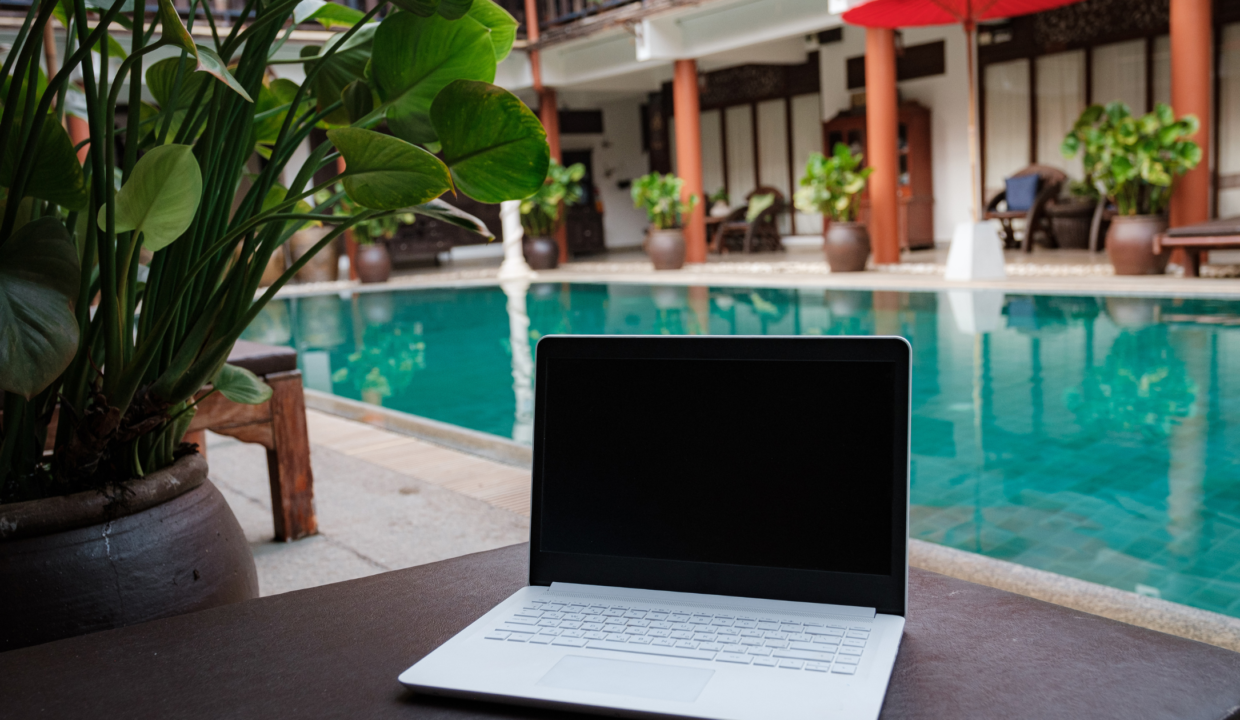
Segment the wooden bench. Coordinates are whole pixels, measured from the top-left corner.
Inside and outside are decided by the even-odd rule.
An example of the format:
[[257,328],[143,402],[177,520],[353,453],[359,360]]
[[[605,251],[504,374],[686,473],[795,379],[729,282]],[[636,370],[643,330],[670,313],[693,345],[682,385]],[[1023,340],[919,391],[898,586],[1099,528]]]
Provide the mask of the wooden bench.
[[1183,249],[1185,258],[1185,277],[1200,277],[1201,252],[1211,250],[1240,249],[1240,217],[1230,217],[1171,229],[1155,237],[1153,250],[1156,255],[1167,249]]
[[273,514],[275,539],[281,541],[297,540],[317,533],[317,523],[313,499],[313,480],[301,373],[297,368],[297,352],[293,348],[267,345],[238,340],[227,362],[249,370],[264,380],[273,390],[272,398],[258,405],[244,405],[232,402],[218,393],[209,394],[197,406],[197,411],[184,440],[198,444],[200,453],[206,456],[205,430],[210,431],[266,447]]

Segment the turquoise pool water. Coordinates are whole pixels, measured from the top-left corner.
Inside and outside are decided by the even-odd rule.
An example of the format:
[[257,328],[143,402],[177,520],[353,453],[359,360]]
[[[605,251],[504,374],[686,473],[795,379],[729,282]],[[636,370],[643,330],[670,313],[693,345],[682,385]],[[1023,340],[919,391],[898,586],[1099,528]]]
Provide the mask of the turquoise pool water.
[[297,347],[307,386],[527,442],[529,435],[528,383],[520,371],[527,345],[550,333],[660,334],[902,334],[913,345],[912,535],[925,540],[1240,617],[1240,301],[1007,295],[995,291],[936,293],[668,287],[619,284],[539,284],[507,294],[496,286],[306,297],[273,303],[246,333],[249,339]]

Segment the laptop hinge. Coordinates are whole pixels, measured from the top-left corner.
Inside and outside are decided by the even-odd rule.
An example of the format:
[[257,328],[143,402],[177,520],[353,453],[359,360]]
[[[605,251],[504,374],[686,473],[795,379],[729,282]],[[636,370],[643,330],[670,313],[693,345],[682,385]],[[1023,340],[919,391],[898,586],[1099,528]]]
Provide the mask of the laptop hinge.
[[578,597],[585,599],[655,602],[739,611],[770,612],[789,614],[818,616],[823,615],[858,618],[875,618],[876,608],[870,607],[752,598],[706,594],[676,592],[557,582],[552,582],[548,592],[557,596]]

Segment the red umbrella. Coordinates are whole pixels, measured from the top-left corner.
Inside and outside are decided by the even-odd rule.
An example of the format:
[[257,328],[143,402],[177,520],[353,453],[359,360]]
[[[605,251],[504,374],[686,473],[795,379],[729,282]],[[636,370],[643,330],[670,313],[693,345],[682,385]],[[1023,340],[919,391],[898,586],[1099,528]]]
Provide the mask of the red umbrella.
[[1033,13],[1075,3],[1081,0],[868,0],[843,13],[842,18],[847,23],[867,27],[892,28],[960,23],[964,25],[967,37],[969,97],[969,139],[972,185],[972,209],[974,223],[979,219],[979,198],[977,172],[976,111],[974,67],[974,29],[978,21],[1011,17]]

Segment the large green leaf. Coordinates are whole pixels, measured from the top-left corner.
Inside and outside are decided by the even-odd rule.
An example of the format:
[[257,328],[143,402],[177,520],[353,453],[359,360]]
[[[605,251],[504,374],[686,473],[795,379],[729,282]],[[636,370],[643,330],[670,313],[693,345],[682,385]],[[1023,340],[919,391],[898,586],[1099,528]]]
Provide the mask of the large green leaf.
[[431,117],[442,146],[442,154],[458,187],[471,197],[486,204],[525,198],[537,191],[547,177],[549,154],[545,131],[538,119],[516,96],[489,83],[459,80],[445,88],[435,100],[431,110]]
[[312,20],[319,22],[323,27],[329,29],[335,26],[346,27],[351,27],[361,20],[366,14],[362,11],[334,2],[324,2],[324,0],[303,0],[294,9],[293,19],[295,24],[300,24]]
[[447,19],[451,20],[455,20],[465,16],[468,12],[472,4],[473,0],[440,0],[437,10],[438,14]]
[[80,269],[76,250],[65,227],[55,218],[44,217],[24,225],[0,249],[0,390],[14,392],[30,398],[44,389],[67,368],[78,350],[79,330],[74,310],[77,295]]
[[184,25],[171,0],[159,0],[159,13],[162,27],[161,38],[185,51],[194,63],[195,69],[214,76],[242,97],[248,102],[253,102],[247,92],[228,70],[225,64],[215,51],[205,46],[195,44],[192,36]]
[[256,405],[267,401],[273,394],[272,388],[247,369],[229,364],[223,364],[211,382],[214,388],[231,401],[242,404]]
[[[178,238],[190,226],[203,192],[201,172],[191,146],[171,144],[155,148],[146,153],[135,165],[128,181],[117,194],[115,199],[116,213],[115,228],[117,232],[133,231],[144,236],[143,246],[152,251],[158,251]],[[106,228],[106,208],[100,208],[98,220],[100,228]]]
[[[311,81],[311,90],[314,94],[320,111],[339,100],[345,87],[354,81],[363,78],[366,66],[371,57],[372,45],[379,23],[370,23],[357,30],[352,36],[343,41],[344,33],[335,34],[322,48],[311,46],[302,48],[302,57],[306,59],[304,69],[308,77],[318,63],[325,63],[323,67]],[[348,125],[350,121],[346,110],[340,107],[326,117],[326,122],[333,125]],[[316,57],[325,55],[339,44],[334,55],[325,61],[318,61]]]
[[429,202],[451,189],[451,174],[438,158],[422,149],[399,139],[376,132],[357,128],[340,128],[328,131],[328,137],[346,160],[346,171],[341,175],[345,189],[351,200],[364,207],[383,210],[395,210]]
[[501,62],[508,56],[515,41],[518,24],[515,18],[507,11],[492,0],[473,0],[468,15],[490,30],[490,37],[497,63]]
[[[193,58],[169,57],[154,63],[146,71],[147,86],[151,94],[162,109],[168,109],[174,102],[173,94],[176,86],[178,68],[181,68],[180,88],[175,99],[175,105],[177,110],[186,108],[192,103],[202,85],[208,81],[208,75],[195,72],[196,66]],[[204,102],[210,98],[211,87],[204,93]]]
[[[86,207],[89,196],[81,165],[75,153],[72,141],[53,113],[45,117],[42,129],[38,136],[32,165],[21,195],[47,200],[72,210],[80,210]],[[18,162],[24,149],[17,143],[8,143],[0,157],[0,186],[11,189]],[[12,128],[16,137],[21,131],[21,125]]]
[[398,7],[420,17],[428,17],[435,13],[439,4],[439,0],[392,0],[393,4]]
[[430,120],[430,106],[438,93],[451,82],[460,79],[493,82],[496,68],[495,55],[488,28],[469,16],[452,22],[438,15],[423,17],[398,11],[384,20],[375,35],[373,73],[376,89],[385,106],[389,129],[399,138],[419,144],[435,142],[437,138]]

